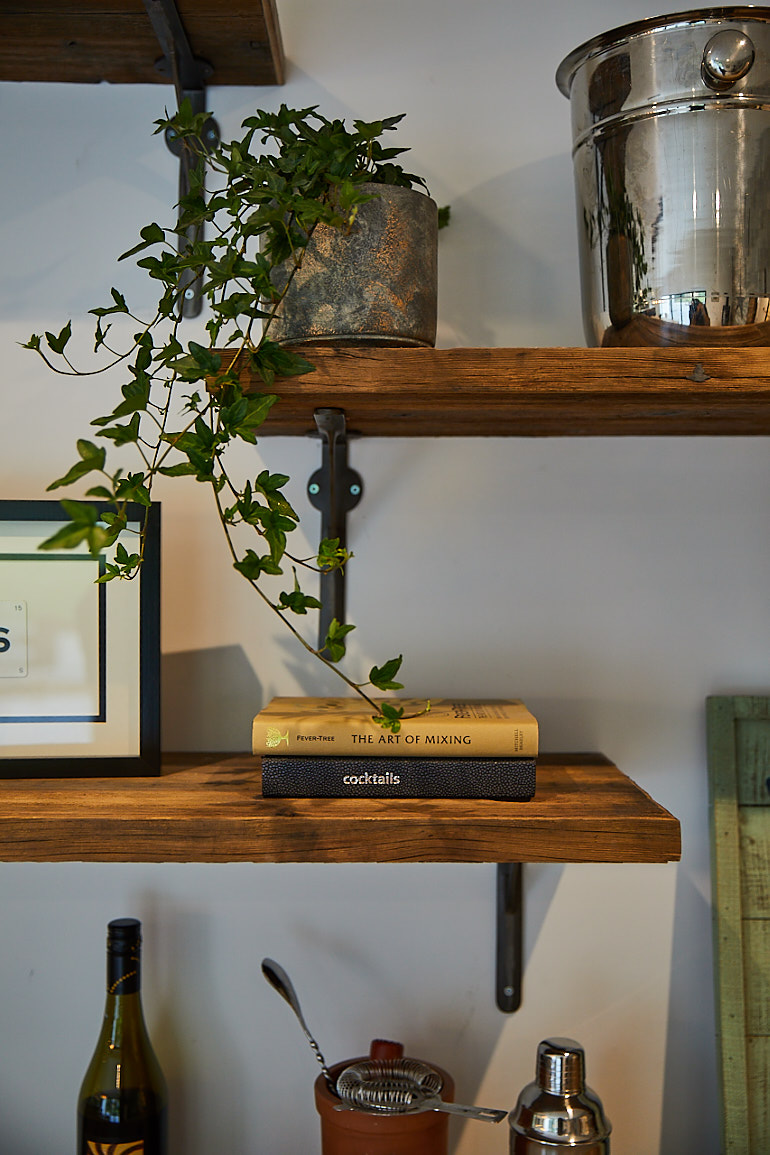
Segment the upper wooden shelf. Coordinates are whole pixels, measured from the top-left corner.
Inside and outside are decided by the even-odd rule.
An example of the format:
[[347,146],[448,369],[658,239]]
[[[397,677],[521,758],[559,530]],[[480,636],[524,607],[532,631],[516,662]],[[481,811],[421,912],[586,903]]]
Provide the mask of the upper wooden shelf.
[[680,823],[602,755],[540,755],[536,796],[529,802],[439,800],[263,799],[258,758],[248,755],[189,755],[167,755],[160,778],[0,780],[0,860],[17,861],[398,862],[664,862],[680,858]]
[[[280,398],[262,429],[263,434],[283,435],[315,433],[313,413],[319,406],[344,409],[349,432],[377,436],[458,436],[753,435],[770,433],[770,348],[632,348],[619,350],[575,348],[468,348],[432,349],[335,348],[318,345],[301,349],[316,371],[303,377],[281,379],[274,387]],[[244,371],[247,388],[266,388]]]
[[[163,54],[142,0],[5,0],[0,7],[0,80],[50,82],[170,83],[154,66]],[[284,83],[284,55],[274,0],[175,0],[193,55],[213,67],[206,85],[271,85]]]

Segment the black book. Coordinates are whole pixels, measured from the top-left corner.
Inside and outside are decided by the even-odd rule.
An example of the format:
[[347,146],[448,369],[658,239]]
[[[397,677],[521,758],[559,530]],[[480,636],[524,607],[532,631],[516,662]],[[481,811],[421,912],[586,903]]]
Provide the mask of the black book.
[[521,757],[422,758],[418,757],[263,755],[261,759],[262,771],[262,793],[264,797],[391,798],[442,798],[516,800],[531,800],[536,788],[536,759]]

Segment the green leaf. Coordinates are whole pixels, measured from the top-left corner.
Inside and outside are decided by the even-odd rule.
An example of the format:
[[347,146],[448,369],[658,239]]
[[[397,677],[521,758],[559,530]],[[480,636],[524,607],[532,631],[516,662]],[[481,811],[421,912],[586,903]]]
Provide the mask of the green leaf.
[[219,418],[222,429],[231,436],[252,444],[256,444],[256,432],[263,424],[271,408],[279,400],[275,394],[250,394],[245,396],[237,389],[235,402],[221,405],[219,411]]
[[340,546],[340,538],[324,539],[320,542],[316,559],[316,566],[325,573],[340,569],[354,556],[352,552]]
[[394,733],[399,733],[401,728],[401,722],[404,712],[404,706],[397,707],[384,701],[380,707],[381,713],[374,718],[375,722],[380,725],[383,729],[389,730]]
[[72,549],[84,543],[88,546],[89,551],[93,556],[98,555],[103,549],[112,545],[124,527],[124,520],[119,520],[119,524],[110,527],[100,522],[100,514],[96,507],[85,503],[69,500],[62,500],[61,504],[64,511],[72,520],[38,546],[40,550],[46,551]]
[[88,540],[91,527],[73,522],[63,526],[55,533],[39,545],[38,550],[49,551],[74,548]]
[[256,581],[262,573],[273,575],[279,575],[283,572],[276,562],[269,556],[259,556],[252,549],[248,549],[242,558],[234,563],[234,568],[249,580]]
[[294,589],[290,592],[281,592],[279,599],[279,604],[282,608],[290,610],[299,615],[306,615],[308,608],[321,609],[321,603],[317,598],[304,594],[301,589],[298,582],[296,569],[294,569]]
[[92,420],[91,424],[98,427],[108,425],[113,420],[136,413],[145,411],[149,408],[151,383],[149,377],[142,372],[138,377],[124,384],[121,389],[124,400],[117,405],[110,415]]
[[335,617],[330,624],[322,651],[328,654],[329,659],[336,663],[344,657],[346,652],[346,637],[355,627],[350,624],[341,624]]
[[90,314],[101,318],[108,315],[119,313],[129,313],[128,307],[124,297],[114,287],[110,290],[114,302],[112,306],[108,307],[95,308],[89,311]]
[[188,347],[190,354],[207,376],[216,374],[221,367],[221,356],[209,349],[193,341],[190,341]]
[[302,375],[314,371],[315,367],[304,358],[268,339],[264,339],[259,348],[252,351],[250,360],[253,369],[267,385],[271,385],[276,376],[286,377]]
[[142,562],[141,555],[137,553],[129,554],[123,543],[118,543],[115,553],[115,562],[105,562],[105,571],[97,580],[97,584],[104,583],[117,578],[122,579],[129,579],[139,571]]
[[69,320],[57,336],[47,331],[45,335],[48,345],[52,351],[58,354],[63,354],[64,350],[72,335],[71,326]]
[[382,691],[395,691],[403,688],[404,685],[394,680],[401,666],[403,659],[403,654],[398,657],[390,660],[381,667],[373,666],[369,674],[369,681],[378,689]]
[[270,510],[289,519],[294,522],[299,522],[300,518],[286,497],[281,491],[281,487],[288,483],[290,479],[288,475],[280,474],[270,474],[267,470],[263,470],[254,481],[254,490],[263,495]]
[[140,427],[140,415],[137,411],[129,423],[125,425],[118,425],[104,429],[97,435],[111,439],[118,446],[132,443],[136,443],[139,439]]
[[268,470],[264,470],[257,476],[254,488],[265,494],[279,490],[290,481],[289,475],[281,474],[270,474]]
[[81,460],[71,467],[65,475],[53,482],[47,487],[47,491],[71,485],[92,471],[103,471],[106,459],[106,449],[95,445],[91,442],[82,439],[77,441],[77,447]]
[[146,507],[151,506],[151,498],[149,490],[146,485],[144,474],[136,473],[119,479],[115,487],[117,498],[122,501],[136,502]]
[[152,223],[140,230],[141,241],[132,248],[121,255],[118,259],[123,260],[155,244],[161,243],[165,241],[165,231],[156,223]]
[[165,476],[174,477],[195,475],[198,467],[189,460],[185,462],[180,462],[170,466],[163,466],[158,469],[159,473]]

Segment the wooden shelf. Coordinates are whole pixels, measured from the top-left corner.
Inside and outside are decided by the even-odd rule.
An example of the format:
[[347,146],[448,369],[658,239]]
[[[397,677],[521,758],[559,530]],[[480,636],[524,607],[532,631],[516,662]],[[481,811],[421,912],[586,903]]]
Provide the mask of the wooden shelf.
[[0,782],[0,860],[10,861],[383,862],[664,862],[680,858],[679,822],[602,755],[540,755],[536,796],[529,802],[437,800],[262,799],[258,758],[240,755],[167,755],[160,778],[4,780]]
[[[316,370],[303,377],[281,379],[274,388],[280,396],[261,432],[267,436],[315,433],[313,413],[318,407],[343,408],[349,432],[377,436],[443,436],[752,435],[770,435],[770,348],[631,348],[622,350],[574,348],[425,349],[341,348],[314,346],[301,350]],[[248,388],[266,388],[244,369],[242,377]]]
[[[142,0],[4,0],[0,12],[0,81],[18,81],[99,83],[170,83],[154,66],[163,54]],[[271,85],[284,83],[284,55],[274,0],[175,0],[193,55],[213,66],[206,85]]]

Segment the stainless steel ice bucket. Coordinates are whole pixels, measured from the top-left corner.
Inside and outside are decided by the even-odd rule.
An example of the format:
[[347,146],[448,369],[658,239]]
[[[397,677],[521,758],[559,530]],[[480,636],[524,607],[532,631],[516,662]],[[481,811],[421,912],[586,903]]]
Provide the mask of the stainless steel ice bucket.
[[695,10],[632,23],[594,38],[571,52],[558,67],[556,82],[571,104],[584,330],[588,345],[770,345],[770,7],[741,6]]

